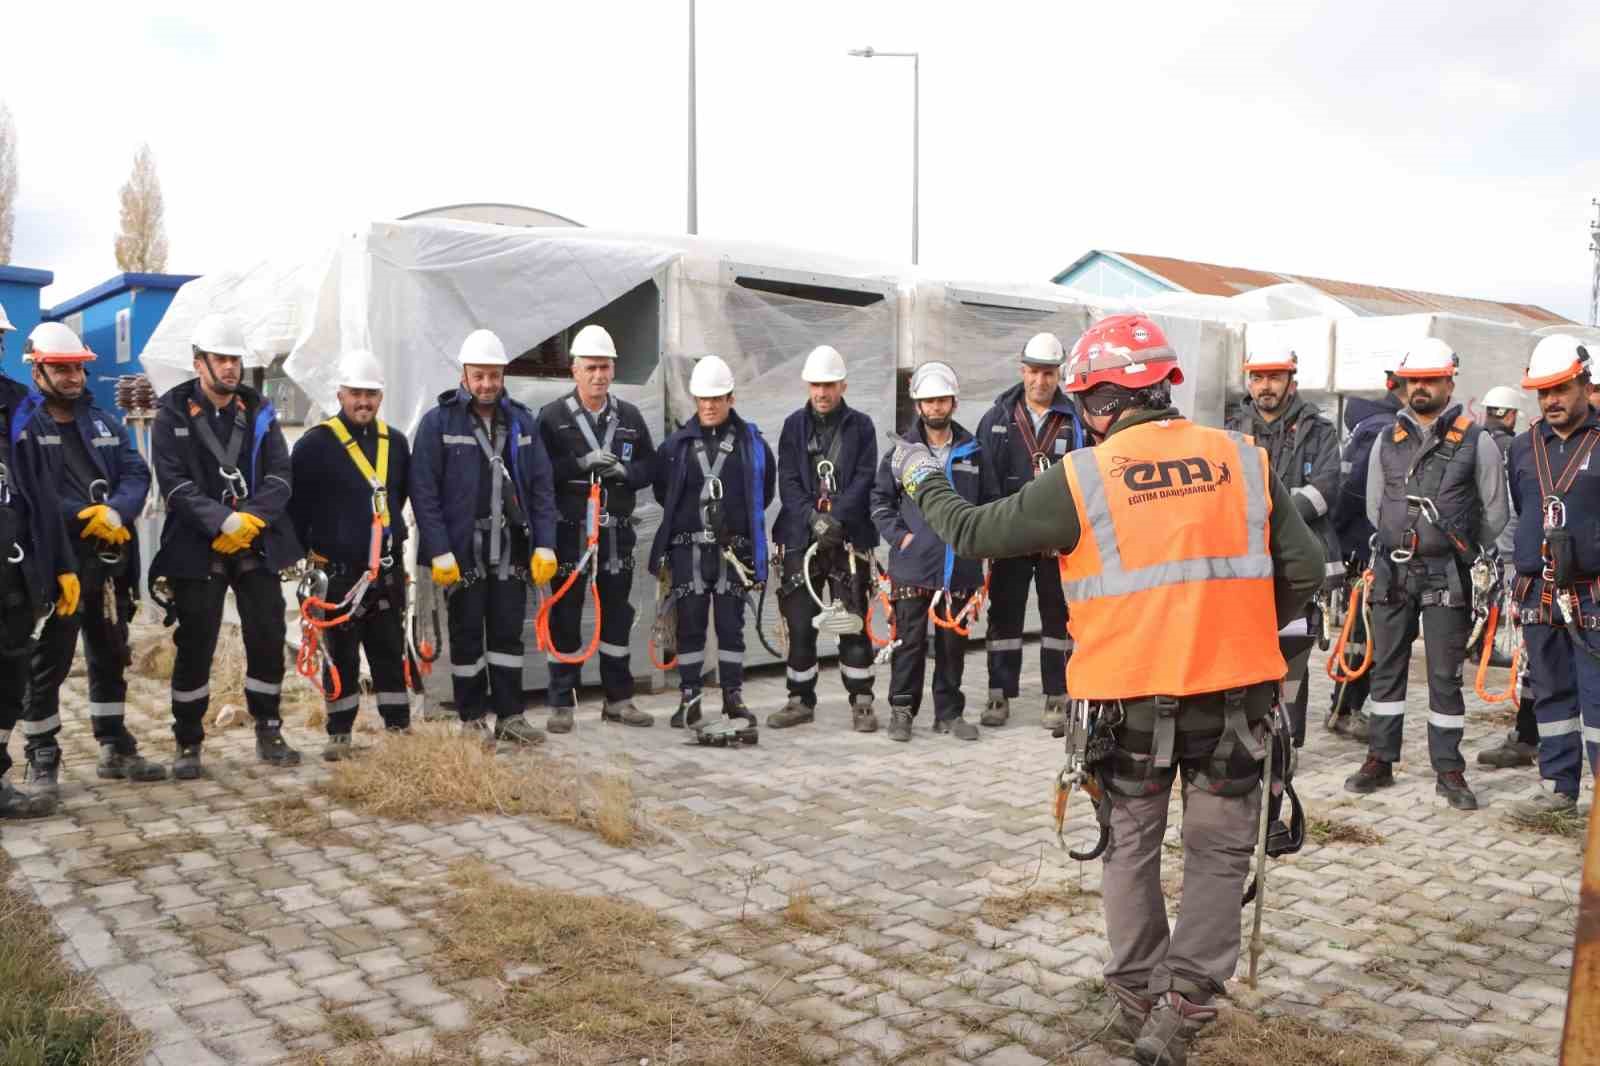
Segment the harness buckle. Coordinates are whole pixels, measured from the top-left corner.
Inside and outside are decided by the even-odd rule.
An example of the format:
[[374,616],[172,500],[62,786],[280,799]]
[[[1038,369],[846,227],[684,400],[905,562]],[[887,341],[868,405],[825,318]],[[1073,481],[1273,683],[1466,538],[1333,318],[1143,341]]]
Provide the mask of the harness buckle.
[[1051,458],[1045,452],[1036,452],[1033,456],[1033,465],[1036,476],[1045,473],[1051,464]]
[[705,482],[705,499],[712,501],[721,501],[724,497],[724,487],[720,478],[714,475],[708,477]]
[[837,491],[834,463],[827,459],[822,459],[817,464],[816,471],[819,484],[825,492],[831,494]]
[[247,499],[249,495],[248,485],[241,471],[237,468],[219,466],[218,470],[224,482],[224,486],[221,492],[221,501],[236,509],[241,501]]
[[1410,561],[1414,556],[1420,540],[1419,533],[1413,528],[1405,531],[1402,535],[1402,546],[1391,550],[1390,559],[1397,563],[1405,563]]
[[1552,495],[1545,498],[1542,506],[1543,524],[1544,530],[1560,529],[1565,528],[1566,516],[1564,501],[1559,497]]

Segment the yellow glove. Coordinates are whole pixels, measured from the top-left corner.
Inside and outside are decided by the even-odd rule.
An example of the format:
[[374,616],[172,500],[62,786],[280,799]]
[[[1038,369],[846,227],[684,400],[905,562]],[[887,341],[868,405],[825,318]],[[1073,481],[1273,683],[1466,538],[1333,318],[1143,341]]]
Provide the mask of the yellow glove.
[[131,532],[123,524],[119,514],[106,504],[94,504],[83,509],[77,514],[78,518],[87,520],[85,527],[80,535],[80,539],[96,538],[115,545],[120,545],[131,539]]
[[267,525],[265,520],[249,512],[239,511],[234,514],[241,521],[241,526],[236,533],[242,541],[244,546],[248,547]]
[[254,539],[265,526],[265,521],[250,513],[241,511],[230,514],[222,525],[219,535],[212,541],[211,546],[213,550],[226,555],[232,555],[249,548]]
[[69,616],[77,613],[80,597],[80,583],[76,574],[68,573],[58,575],[58,584],[60,591],[60,595],[56,603],[56,615]]
[[548,583],[555,575],[557,571],[557,559],[552,549],[540,547],[535,550],[530,560],[530,574],[535,585],[542,585]]
[[431,560],[431,574],[433,582],[440,587],[450,587],[461,580],[461,573],[453,553],[446,553],[435,557]]

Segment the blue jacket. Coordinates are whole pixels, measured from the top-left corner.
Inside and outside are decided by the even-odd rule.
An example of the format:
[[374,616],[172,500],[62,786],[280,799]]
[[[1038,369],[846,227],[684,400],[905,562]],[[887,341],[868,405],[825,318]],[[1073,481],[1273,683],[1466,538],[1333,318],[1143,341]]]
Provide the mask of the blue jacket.
[[[975,589],[983,583],[982,561],[957,557],[928,525],[916,503],[906,497],[890,470],[892,455],[886,454],[880,463],[872,495],[872,518],[889,548],[888,573],[893,584],[937,590],[945,587],[958,592]],[[982,451],[979,442],[960,424],[952,423],[952,447],[945,461],[945,474],[959,495],[976,504],[980,496]],[[926,443],[920,418],[902,438],[912,443]],[[913,534],[911,543],[903,550],[899,544],[907,533]]]
[[[729,420],[738,433],[739,444],[737,454],[744,477],[744,496],[748,506],[748,529],[753,546],[754,582],[764,583],[767,575],[769,553],[765,527],[765,508],[775,489],[774,458],[757,425],[740,418],[736,411],[730,411]],[[665,440],[658,453],[654,494],[663,507],[663,517],[653,539],[648,562],[649,572],[658,574],[674,534],[691,530],[679,529],[673,517],[678,514],[691,468],[699,471],[690,445],[703,434],[698,419],[692,418]]]
[[[1517,573],[1523,577],[1543,573],[1543,496],[1535,463],[1532,434],[1541,434],[1546,445],[1551,478],[1559,480],[1569,458],[1574,455],[1588,429],[1600,429],[1600,414],[1591,408],[1583,425],[1564,443],[1543,419],[1534,422],[1527,431],[1515,437],[1508,452],[1508,480],[1512,507],[1518,519],[1515,536],[1514,560]],[[1572,533],[1576,568],[1580,577],[1600,576],[1600,454],[1591,454],[1581,467],[1568,491],[1562,497],[1565,509],[1566,528]]]
[[76,571],[76,560],[61,514],[54,483],[48,476],[34,433],[29,431],[29,419],[15,417],[26,400],[27,388],[0,374],[0,423],[4,428],[10,456],[8,467],[9,505],[18,526],[15,535],[26,553],[21,568],[35,611],[57,599],[56,579],[59,575]]
[[1352,397],[1346,404],[1345,423],[1350,433],[1340,457],[1340,490],[1333,512],[1333,529],[1344,558],[1354,557],[1364,564],[1370,559],[1370,539],[1376,531],[1366,516],[1366,489],[1369,458],[1378,436],[1395,423],[1401,405],[1392,392],[1377,402]]
[[[1024,400],[1024,384],[1020,381],[1000,394],[979,421],[976,438],[981,446],[982,502],[988,502],[1015,494],[1033,479],[1036,473],[1031,455],[1014,420],[1015,406]],[[1056,463],[1068,452],[1084,446],[1084,434],[1075,406],[1058,387],[1049,409],[1066,417],[1048,451],[1051,461]]]
[[[876,430],[870,417],[840,401],[837,432],[838,445],[835,472],[836,491],[831,498],[831,514],[844,525],[848,541],[859,550],[870,551],[878,542],[877,531],[870,517],[870,497],[877,464]],[[809,403],[786,418],[781,433],[778,454],[778,489],[781,505],[773,529],[773,539],[787,549],[802,550],[808,547],[812,536],[808,527],[817,497],[815,466],[808,449],[814,419]]]
[[108,483],[106,503],[115,511],[132,536],[123,549],[129,564],[123,579],[133,590],[138,588],[140,555],[135,522],[142,513],[151,486],[151,471],[115,416],[93,404],[87,389],[74,407],[74,421],[70,427],[57,422],[45,406],[45,398],[34,388],[21,407],[32,416],[32,430],[40,444],[47,476],[57,488],[61,514],[71,542],[82,552],[92,550],[91,542],[81,537],[86,521],[77,515],[94,502],[78,496],[66,469],[66,455],[60,434],[76,430],[99,476]]
[[[426,413],[419,424],[412,446],[409,492],[419,535],[418,560],[425,563],[444,553],[452,553],[463,572],[476,566],[473,538],[479,492],[479,478],[485,462],[473,430],[472,396],[459,387],[440,395],[438,405]],[[528,528],[532,548],[556,549],[556,511],[551,464],[533,413],[528,407],[503,394],[498,404],[509,425],[507,452],[508,466]]]
[[[160,548],[151,566],[151,578],[203,579],[209,576],[213,553],[211,545],[233,508],[222,501],[219,465],[192,428],[193,417],[209,417],[209,404],[195,378],[177,385],[161,397],[151,432],[156,478],[169,514],[163,525]],[[237,461],[249,491],[239,508],[264,520],[267,524],[249,550],[262,557],[267,568],[276,572],[290,567],[303,555],[287,511],[291,492],[291,468],[289,452],[272,404],[251,387],[240,385],[236,397],[244,406],[248,436]]]

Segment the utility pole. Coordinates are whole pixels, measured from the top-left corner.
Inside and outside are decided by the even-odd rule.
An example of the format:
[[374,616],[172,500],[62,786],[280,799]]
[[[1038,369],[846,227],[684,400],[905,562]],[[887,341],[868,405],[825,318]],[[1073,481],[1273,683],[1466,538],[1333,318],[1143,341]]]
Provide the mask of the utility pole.
[[696,97],[696,30],[695,25],[696,5],[695,0],[689,0],[688,51],[687,191],[687,231],[691,236],[698,233],[697,182]]
[[1596,210],[1596,217],[1591,226],[1591,250],[1594,256],[1592,272],[1590,309],[1589,314],[1589,326],[1594,327],[1600,324],[1600,199],[1592,199],[1592,204]]

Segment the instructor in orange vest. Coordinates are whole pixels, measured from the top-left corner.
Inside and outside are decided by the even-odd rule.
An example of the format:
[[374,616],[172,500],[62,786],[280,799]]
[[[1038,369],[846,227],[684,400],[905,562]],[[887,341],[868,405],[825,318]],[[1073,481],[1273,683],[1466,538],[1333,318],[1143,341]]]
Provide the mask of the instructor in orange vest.
[[[1098,444],[1070,453],[1055,477],[1039,477],[1012,497],[983,506],[970,505],[953,490],[926,448],[903,442],[896,447],[892,469],[936,533],[964,557],[1013,557],[1058,548],[1075,652],[1068,666],[1068,690],[1087,706],[1108,746],[1090,766],[1107,793],[1109,832],[1102,888],[1111,954],[1104,975],[1117,1011],[1115,1030],[1133,1045],[1139,1063],[1182,1066],[1195,1033],[1217,1013],[1212,1001],[1233,973],[1240,950],[1239,908],[1255,842],[1269,721],[1286,667],[1278,648],[1278,629],[1301,612],[1323,580],[1324,550],[1250,437],[1193,425],[1172,406],[1170,388],[1184,379],[1176,356],[1157,324],[1143,316],[1123,313],[1098,321],[1075,343],[1063,384]],[[1159,875],[1170,790],[1181,771],[1185,799],[1183,896],[1176,928],[1169,928]]]

